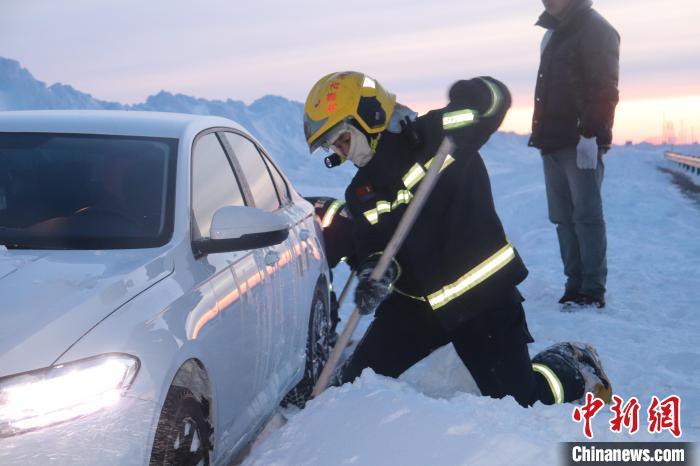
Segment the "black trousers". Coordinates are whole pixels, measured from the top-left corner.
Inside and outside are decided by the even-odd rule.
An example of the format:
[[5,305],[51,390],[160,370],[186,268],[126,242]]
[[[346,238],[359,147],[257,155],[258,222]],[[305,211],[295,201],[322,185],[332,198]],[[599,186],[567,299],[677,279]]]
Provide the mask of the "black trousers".
[[453,330],[446,330],[441,323],[437,312],[431,309],[427,303],[393,293],[378,307],[375,318],[355,350],[341,370],[342,383],[353,381],[367,367],[379,374],[395,378],[439,347],[451,343],[476,382],[482,395],[501,398],[511,394],[521,406],[530,406],[538,401],[551,405],[554,401],[552,391],[544,378],[538,373],[534,373],[526,344],[534,342],[528,330],[519,292],[515,289],[497,305]]

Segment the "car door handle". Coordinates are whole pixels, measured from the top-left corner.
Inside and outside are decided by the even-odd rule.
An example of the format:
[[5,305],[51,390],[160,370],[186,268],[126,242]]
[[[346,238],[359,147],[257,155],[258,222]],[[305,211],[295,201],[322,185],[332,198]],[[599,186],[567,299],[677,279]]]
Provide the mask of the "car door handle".
[[279,261],[280,259],[280,255],[278,252],[274,251],[270,251],[266,254],[265,259],[265,264],[268,266],[272,266],[276,265]]
[[299,238],[303,241],[307,241],[310,237],[310,233],[308,230],[304,229],[301,229],[299,233]]

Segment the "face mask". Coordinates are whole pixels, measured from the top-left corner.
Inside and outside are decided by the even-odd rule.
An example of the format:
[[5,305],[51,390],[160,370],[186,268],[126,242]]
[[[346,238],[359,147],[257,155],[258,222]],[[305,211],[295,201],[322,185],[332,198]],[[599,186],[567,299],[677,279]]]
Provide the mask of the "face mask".
[[354,126],[348,124],[348,130],[351,134],[349,151],[347,155],[347,159],[353,162],[358,167],[363,167],[370,161],[374,154],[374,152],[370,147],[368,139],[366,135]]

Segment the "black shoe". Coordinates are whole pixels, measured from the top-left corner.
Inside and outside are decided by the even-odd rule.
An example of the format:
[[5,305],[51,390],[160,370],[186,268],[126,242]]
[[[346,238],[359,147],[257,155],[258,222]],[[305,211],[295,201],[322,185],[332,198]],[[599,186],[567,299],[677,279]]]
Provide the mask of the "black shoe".
[[597,296],[581,293],[579,296],[579,300],[575,303],[582,307],[595,307],[600,309],[605,307],[606,303],[604,297],[605,296]]
[[567,305],[576,304],[579,300],[581,296],[579,292],[566,290],[563,296],[559,299],[559,303],[565,305]]

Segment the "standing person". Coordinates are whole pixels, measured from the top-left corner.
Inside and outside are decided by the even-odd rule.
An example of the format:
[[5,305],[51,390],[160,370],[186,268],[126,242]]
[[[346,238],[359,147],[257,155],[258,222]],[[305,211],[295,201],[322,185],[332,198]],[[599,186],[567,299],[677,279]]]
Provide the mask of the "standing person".
[[616,31],[592,6],[591,0],[542,0],[546,10],[536,23],[547,30],[541,44],[541,60],[537,78],[531,136],[529,145],[540,149],[543,160],[549,217],[556,227],[566,278],[565,291],[559,302],[566,307],[573,305],[604,307],[607,275],[607,243],[601,192],[604,170],[602,156],[610,149],[615,109],[618,101],[619,53],[620,37]]
[[[361,314],[376,312],[374,320],[339,374],[343,382],[351,381],[368,367],[380,374],[395,377],[439,347],[451,342],[484,395],[500,398],[511,394],[522,406],[529,406],[539,400],[548,404],[578,400],[589,390],[606,401],[611,397],[611,387],[593,347],[568,342],[553,346],[530,360],[526,344],[533,341],[527,327],[521,296],[516,287],[528,273],[513,245],[507,240],[493,203],[489,178],[478,150],[501,123],[511,103],[509,90],[500,82],[487,76],[458,82],[449,90],[450,105],[418,117],[371,77],[354,71],[329,74],[316,83],[305,101],[304,130],[311,152],[322,146],[336,153],[327,159],[327,166],[350,160],[358,169],[344,196],[352,218],[359,281],[354,300]],[[442,174],[389,270],[378,282],[369,277],[431,163],[441,141],[449,133],[457,147],[441,167]]]

